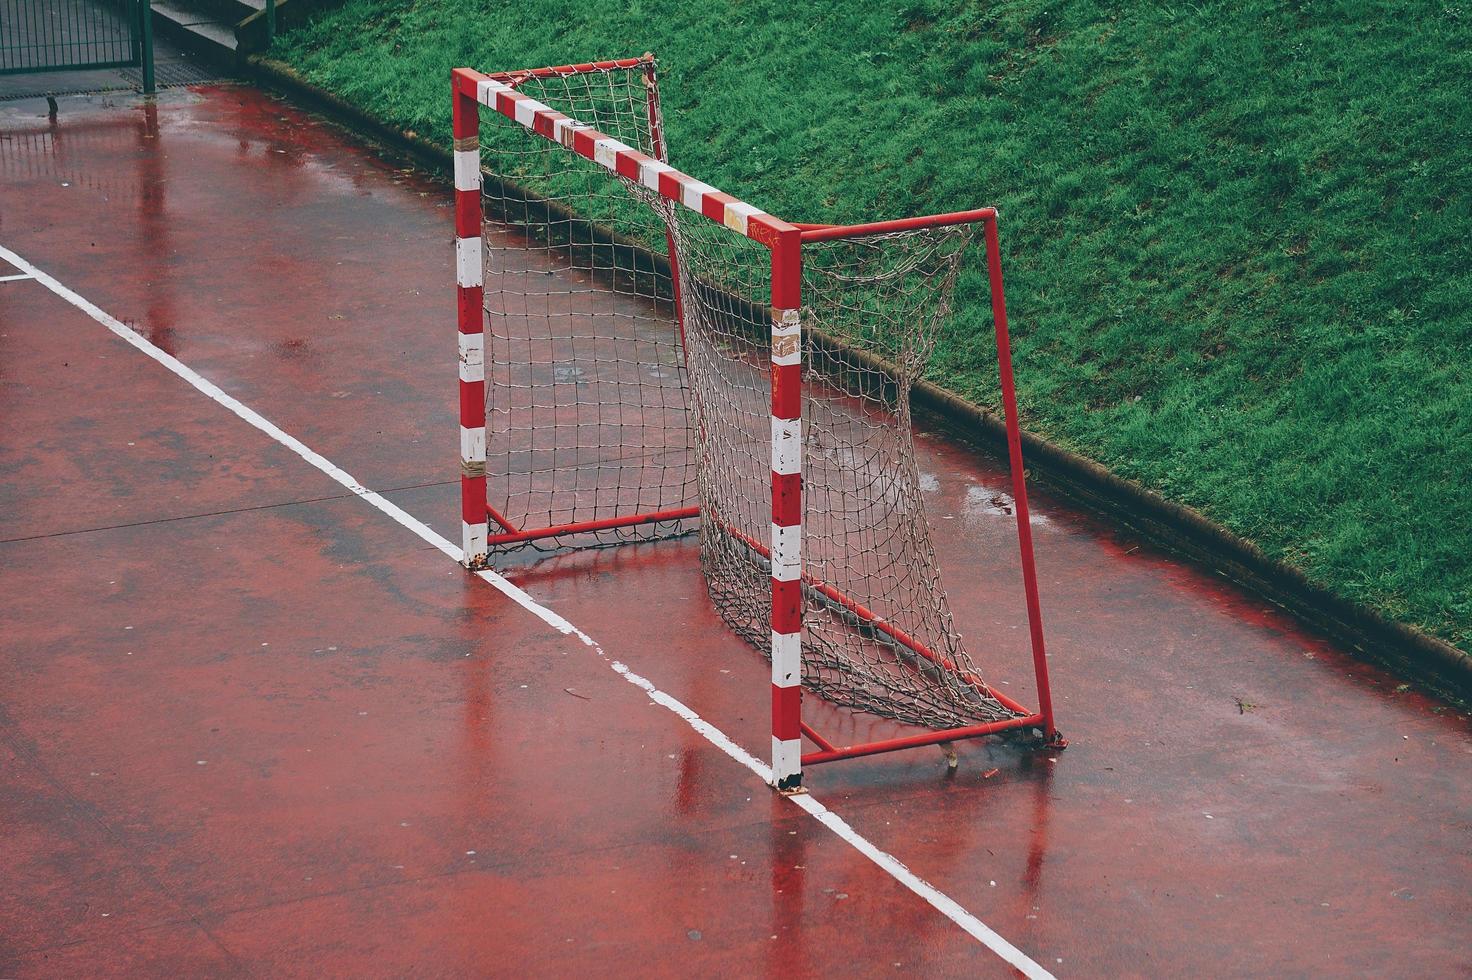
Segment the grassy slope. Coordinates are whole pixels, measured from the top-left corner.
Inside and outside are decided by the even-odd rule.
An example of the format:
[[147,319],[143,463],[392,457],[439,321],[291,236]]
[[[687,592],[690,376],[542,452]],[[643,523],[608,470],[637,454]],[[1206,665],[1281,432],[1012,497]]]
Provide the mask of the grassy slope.
[[[1468,512],[1472,454],[1472,6],[1461,0],[1425,4],[1289,2],[1110,4],[1069,0],[927,1],[904,4],[771,0],[700,6],[673,2],[422,0],[406,4],[354,0],[284,39],[279,54],[317,82],[401,126],[448,142],[447,69],[459,64],[498,69],[657,52],[673,163],[791,220],[854,220],[998,204],[1028,427],[1204,512],[1342,593],[1472,649],[1472,518]],[[940,383],[987,405],[996,400],[983,284],[971,276],[931,374]]]

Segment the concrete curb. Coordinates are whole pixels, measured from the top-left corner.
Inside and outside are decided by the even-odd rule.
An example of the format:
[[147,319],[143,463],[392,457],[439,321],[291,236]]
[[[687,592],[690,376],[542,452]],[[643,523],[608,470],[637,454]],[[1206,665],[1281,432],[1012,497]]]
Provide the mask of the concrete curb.
[[[1365,657],[1388,666],[1461,703],[1472,702],[1472,655],[1406,624],[1389,620],[1370,608],[1334,594],[1310,581],[1301,571],[1265,554],[1256,546],[1187,507],[1168,500],[1086,458],[1024,431],[1023,442],[1031,467],[1039,470],[1051,487],[1266,598]],[[394,152],[446,177],[453,171],[450,150],[424,138],[395,129],[361,109],[313,85],[284,64],[257,55],[249,57],[242,68],[247,77],[323,113]],[[1005,429],[1001,418],[930,382],[920,381],[912,393],[913,404],[938,418],[948,429],[974,445],[1005,457]],[[884,368],[885,361],[831,339],[819,338],[833,358]]]

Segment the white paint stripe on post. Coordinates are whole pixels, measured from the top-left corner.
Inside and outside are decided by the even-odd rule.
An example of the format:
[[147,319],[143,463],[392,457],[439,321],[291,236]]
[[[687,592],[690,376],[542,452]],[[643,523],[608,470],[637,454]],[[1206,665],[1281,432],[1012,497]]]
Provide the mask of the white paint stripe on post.
[[801,430],[802,424],[800,419],[781,419],[774,416],[771,420],[772,438],[772,471],[780,475],[791,475],[801,472]]
[[798,773],[801,769],[801,739],[795,739],[785,740],[772,736],[772,747],[773,771],[777,773],[789,774]]
[[[360,484],[348,473],[109,314],[8,249],[0,245],[0,257],[20,269],[130,345],[257,430],[287,448],[309,464],[458,564],[461,558],[461,549],[386,498]],[[786,798],[1031,980],[1052,980],[1051,974],[938,889],[909,870],[902,862],[873,844],[809,793]],[[562,635],[573,636],[590,648],[631,684],[644,691],[651,700],[680,717],[703,738],[769,785],[773,771],[688,707],[618,661],[610,660],[599,644],[559,614],[537,603],[528,593],[490,569],[471,572]]]
[[456,190],[469,192],[478,191],[481,187],[480,154],[478,150],[454,150],[454,185]]
[[781,366],[800,365],[802,356],[801,327],[798,310],[784,310],[779,320],[774,321],[771,333],[772,339],[772,347],[771,364]]
[[560,144],[571,146],[567,135],[570,130],[582,127],[577,121],[569,117],[564,116],[560,118],[554,118],[552,128],[552,140]]
[[484,332],[469,334],[461,332],[458,336],[459,376],[460,380],[469,383],[484,381],[484,364],[485,336]]
[[462,520],[462,560],[469,562],[471,558],[463,558],[463,556],[482,557],[488,552],[489,523],[471,524]]
[[774,632],[772,634],[772,684],[778,687],[796,687],[800,682],[801,652],[801,633],[783,634]]
[[780,581],[793,581],[799,579],[801,572],[801,557],[802,525],[782,526],[774,523],[771,527],[771,578]]
[[456,238],[457,285],[464,287],[481,286],[483,281],[481,238]]
[[468,427],[461,425],[460,430],[461,458],[462,465],[478,463],[483,471],[486,461],[486,444],[485,428],[481,426]]

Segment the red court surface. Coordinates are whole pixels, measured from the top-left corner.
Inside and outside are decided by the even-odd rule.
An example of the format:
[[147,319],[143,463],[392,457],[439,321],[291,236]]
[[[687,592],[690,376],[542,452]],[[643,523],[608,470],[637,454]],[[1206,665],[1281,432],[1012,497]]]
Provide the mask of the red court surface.
[[[768,665],[721,626],[703,589],[694,539],[516,561],[506,576],[598,644],[564,634],[115,334],[63,293],[70,289],[449,540],[459,541],[451,192],[288,105],[245,87],[216,87],[140,101],[65,100],[54,124],[29,103],[0,107],[0,248],[0,332],[0,976],[157,975],[1014,975],[975,919],[1055,976],[1467,975],[1472,969],[1472,730],[1465,715],[1348,656],[1263,603],[1037,490],[1035,532],[1063,753],[965,743],[955,775],[932,748],[810,769],[811,796],[853,827],[846,838],[781,796],[660,700],[673,697],[760,759],[769,745]],[[943,570],[960,628],[990,680],[1027,702],[1033,695],[1005,474],[995,461],[924,433],[920,447]],[[929,900],[854,846],[860,836],[933,885]],[[870,734],[869,722],[829,709],[820,726],[845,742]],[[614,662],[648,679],[662,696],[631,686]]]

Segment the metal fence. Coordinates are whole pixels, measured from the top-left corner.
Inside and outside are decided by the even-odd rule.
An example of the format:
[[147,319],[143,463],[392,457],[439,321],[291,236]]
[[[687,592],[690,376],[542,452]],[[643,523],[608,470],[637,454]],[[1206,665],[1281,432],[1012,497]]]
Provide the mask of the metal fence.
[[131,67],[141,67],[145,92],[154,92],[151,10],[150,0],[0,0],[0,75],[53,71]]

